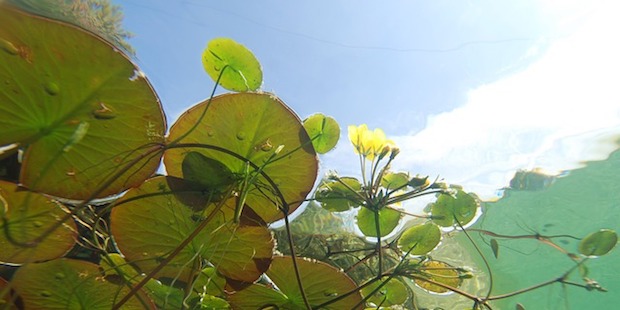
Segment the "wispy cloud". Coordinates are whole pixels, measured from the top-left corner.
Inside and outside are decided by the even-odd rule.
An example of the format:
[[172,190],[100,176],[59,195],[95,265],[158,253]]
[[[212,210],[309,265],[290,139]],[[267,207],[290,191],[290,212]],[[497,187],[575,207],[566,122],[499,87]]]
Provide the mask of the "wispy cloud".
[[[586,15],[580,15],[576,29],[575,19],[565,18],[570,34],[554,41],[536,61],[523,71],[469,91],[467,103],[457,109],[428,117],[426,129],[409,135],[391,136],[402,150],[394,165],[394,169],[443,177],[449,182],[460,184],[486,198],[494,196],[497,189],[507,185],[515,170],[539,167],[553,171],[569,170],[580,166],[584,161],[605,159],[617,146],[616,140],[620,133],[620,39],[617,35],[620,23],[616,15],[619,5],[612,1],[602,1]],[[326,158],[329,167],[341,167],[341,173],[350,173],[357,168],[355,158],[349,146],[342,146]],[[529,53],[538,53],[535,48]]]

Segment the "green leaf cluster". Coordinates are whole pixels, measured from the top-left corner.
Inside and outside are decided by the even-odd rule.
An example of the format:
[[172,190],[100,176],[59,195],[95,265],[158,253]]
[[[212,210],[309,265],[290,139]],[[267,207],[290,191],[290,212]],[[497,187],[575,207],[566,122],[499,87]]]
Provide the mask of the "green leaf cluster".
[[[356,141],[372,148],[373,155],[360,155],[362,177],[330,175],[321,182],[310,199],[318,173],[318,155],[332,150],[339,141],[340,127],[333,118],[319,113],[302,120],[278,96],[260,91],[264,72],[251,50],[229,38],[217,38],[209,42],[202,56],[204,68],[216,85],[234,92],[210,97],[188,109],[168,128],[159,100],[151,84],[131,60],[99,36],[69,24],[30,14],[0,3],[0,139],[2,150],[0,192],[0,263],[10,270],[0,269],[0,306],[31,308],[144,309],[353,309],[398,307],[419,308],[415,292],[420,289],[436,294],[456,293],[475,302],[474,308],[491,308],[492,291],[482,297],[463,291],[462,284],[475,275],[468,269],[434,256],[450,233],[477,231],[468,227],[480,213],[480,203],[475,195],[422,176],[389,170],[399,151],[378,129],[373,137],[380,141]],[[478,229],[479,233],[492,236],[489,246],[498,260],[500,239],[533,239],[566,254],[576,265],[556,281],[589,289],[604,290],[595,280],[588,278],[587,260],[610,253],[619,240],[615,231],[606,228],[582,238],[574,255],[544,236],[507,236]],[[106,10],[104,25],[110,25],[117,40],[128,35],[118,29],[119,12],[104,1],[98,9]],[[424,195],[436,196],[429,208],[419,214],[408,213],[406,204]],[[568,281],[572,270],[579,270],[585,285]],[[162,162],[167,175],[154,175]],[[303,208],[302,214],[292,221],[291,214]],[[90,6],[95,2],[77,1],[77,5]],[[366,125],[354,129],[361,136]],[[285,228],[273,229],[279,220]]]

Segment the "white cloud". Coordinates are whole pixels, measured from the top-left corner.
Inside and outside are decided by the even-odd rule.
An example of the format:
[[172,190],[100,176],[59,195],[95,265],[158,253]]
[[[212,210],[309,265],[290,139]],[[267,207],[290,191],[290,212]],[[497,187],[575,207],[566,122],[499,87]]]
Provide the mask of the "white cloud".
[[470,91],[465,105],[454,110],[429,117],[427,127],[416,134],[396,137],[392,137],[402,150],[395,168],[431,174],[439,174],[448,181],[461,184],[467,188],[488,197],[497,189],[506,185],[516,169],[540,167],[556,171],[576,168],[585,160],[598,160],[606,158],[611,151],[617,147],[612,136],[620,134],[620,39],[615,31],[620,27],[616,14],[618,5],[610,1],[612,7],[600,6],[581,21],[580,28],[568,36],[553,42],[544,55],[527,69],[514,75]]

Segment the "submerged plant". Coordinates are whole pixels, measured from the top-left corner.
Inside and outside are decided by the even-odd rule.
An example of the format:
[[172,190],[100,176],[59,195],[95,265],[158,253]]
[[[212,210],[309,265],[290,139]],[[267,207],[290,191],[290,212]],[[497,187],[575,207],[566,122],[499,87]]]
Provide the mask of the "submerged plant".
[[[0,308],[76,308],[101,309],[137,308],[186,309],[303,309],[426,308],[419,295],[459,294],[469,301],[472,309],[491,309],[495,300],[508,298],[555,283],[600,291],[606,290],[588,275],[587,262],[614,249],[618,234],[606,228],[582,238],[575,253],[554,243],[554,236],[532,235],[514,236],[468,227],[480,214],[481,204],[475,194],[465,192],[461,187],[430,178],[389,169],[401,152],[381,129],[369,130],[366,125],[350,126],[348,135],[360,160],[360,176],[327,175],[310,196],[317,177],[318,155],[330,151],[337,143],[341,132],[335,119],[318,113],[302,121],[278,96],[260,91],[263,73],[259,62],[249,50],[229,38],[212,39],[202,55],[204,68],[216,83],[209,98],[189,109],[166,132],[166,120],[156,94],[147,79],[130,60],[101,38],[74,26],[34,16],[2,4],[0,11],[0,98],[0,138],[3,179],[0,183],[0,263]],[[487,236],[495,258],[500,257],[500,245],[504,240],[527,239],[544,244],[566,255],[573,265],[557,278],[510,293],[494,294],[490,267],[485,273],[490,282],[484,294],[466,291],[465,283],[483,275],[455,258],[448,260],[435,255],[447,238],[473,233]],[[418,213],[407,212],[406,203],[428,194],[435,198],[429,207]],[[216,87],[223,87],[234,92],[214,97]],[[154,175],[162,160],[168,174]],[[288,217],[297,209],[305,209],[294,222]],[[275,221],[285,222],[282,229],[271,228]],[[354,227],[343,219],[355,215]],[[482,251],[471,241],[475,253]],[[578,273],[582,281],[571,279]]]

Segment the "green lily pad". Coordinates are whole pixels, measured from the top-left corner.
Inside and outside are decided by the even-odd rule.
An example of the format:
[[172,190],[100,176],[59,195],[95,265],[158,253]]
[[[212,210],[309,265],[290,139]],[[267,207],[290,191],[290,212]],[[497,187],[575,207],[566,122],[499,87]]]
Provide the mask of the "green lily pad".
[[432,260],[422,263],[420,278],[414,280],[415,284],[424,289],[430,292],[441,294],[452,292],[448,289],[425,280],[425,279],[455,288],[459,288],[463,281],[457,270],[445,262]]
[[219,275],[214,267],[208,267],[203,269],[194,282],[194,291],[199,294],[204,295],[208,295],[220,297],[225,297],[225,293],[226,279]]
[[336,145],[340,136],[340,127],[334,118],[320,114],[314,114],[304,120],[303,124],[309,136],[312,140],[312,143],[317,153],[324,154],[333,149]]
[[[183,180],[171,177],[155,177],[143,183],[140,187],[129,190],[122,198],[117,201],[111,213],[111,231],[118,247],[128,262],[132,263],[144,273],[148,273],[158,266],[162,260],[175,250],[187,237],[206,221],[206,225],[186,247],[177,255],[158,273],[156,277],[166,277],[185,281],[196,272],[191,269],[195,260],[207,260],[230,282],[252,283],[268,268],[274,246],[273,238],[266,226],[259,221],[255,215],[247,215],[246,209],[239,224],[232,222],[235,203],[235,199],[222,201],[223,205],[209,221],[210,214],[215,211],[215,204],[211,203],[202,208],[197,208],[193,205],[188,205],[188,201],[197,201],[182,196],[197,195],[190,190],[183,190]],[[171,191],[171,187],[175,187],[176,194]]]
[[[51,195],[73,199],[86,199],[107,181],[114,177],[96,197],[102,197],[118,193],[142,182],[155,171],[159,164],[160,156],[139,157],[145,153],[145,146],[163,144],[166,126],[163,113],[157,97],[148,81],[131,61],[111,45],[98,37],[74,26],[13,10],[5,6],[0,6],[0,82],[0,132],[0,146],[18,144],[25,149],[19,180],[25,187]],[[138,161],[130,169],[126,165],[134,160]],[[120,177],[113,176],[124,171]]]
[[606,254],[614,248],[618,242],[618,237],[615,231],[608,229],[602,229],[598,231],[590,234],[581,240],[578,246],[578,251],[582,254],[588,256],[601,256]]
[[444,227],[451,227],[458,222],[461,226],[467,225],[475,217],[477,209],[479,205],[478,201],[472,196],[461,190],[457,190],[455,197],[448,194],[440,194],[436,202],[432,204],[431,211],[433,221],[438,225]]
[[[254,284],[243,290],[236,292],[229,297],[229,301],[234,309],[264,309],[268,306],[274,306],[278,309],[306,309],[301,295],[299,291],[291,257],[274,257],[271,265],[266,274],[280,290],[276,291],[261,284]],[[356,284],[343,272],[323,262],[300,258],[296,258],[306,297],[309,303],[313,308],[345,293],[355,290]],[[324,306],[319,309],[353,309],[362,299],[360,293],[356,292],[334,303]]]
[[236,180],[235,175],[231,172],[229,168],[220,162],[212,158],[207,157],[198,152],[188,152],[185,157],[182,164],[183,178],[199,185],[201,189],[210,191],[220,196],[224,194],[226,188],[232,185]]
[[[391,233],[398,224],[402,216],[401,213],[395,210],[386,208],[383,208],[378,211],[379,221],[380,236],[383,237]],[[377,234],[375,218],[375,213],[371,210],[363,206],[359,211],[357,217],[357,225],[363,234],[370,237],[377,237]]]
[[[154,279],[149,279],[142,289],[146,293],[159,309],[169,309],[167,308],[179,309],[183,307],[183,302],[185,298],[185,292],[180,288],[166,285]],[[137,270],[125,261],[125,259],[120,255],[116,253],[110,253],[103,257],[100,263],[101,268],[106,276],[115,275],[121,276],[126,282],[135,285],[142,281],[145,275],[139,274]]]
[[[264,176],[259,175],[249,187],[246,203],[267,223],[283,218],[283,214],[279,209],[281,205],[278,190],[289,205],[289,212],[294,211],[311,191],[316,178],[318,166],[317,157],[309,138],[299,119],[283,102],[273,95],[265,93],[237,93],[218,96],[213,98],[204,119],[198,121],[208,102],[200,103],[183,114],[171,128],[169,140],[174,141],[178,138],[183,137],[179,143],[201,144],[193,147],[173,148],[166,150],[163,161],[170,176],[183,177],[182,164],[189,152],[196,152],[221,163],[242,180],[247,172],[253,173],[256,169],[247,166],[247,159],[260,168],[278,188],[275,188]],[[228,150],[242,158],[211,148],[199,146],[206,145]],[[190,131],[197,122],[199,126]],[[266,164],[271,157],[271,162]]]
[[[204,68],[211,78],[217,82],[219,76],[219,84],[223,87],[229,90],[242,92],[245,91],[255,91],[262,85],[262,72],[260,64],[251,51],[244,46],[228,38],[217,38],[210,41],[207,46],[202,55],[202,61]],[[221,70],[225,70],[223,74]]]
[[433,250],[439,243],[441,239],[441,232],[438,226],[430,222],[425,224],[413,226],[405,230],[398,241],[398,246],[404,251],[412,250],[409,253],[413,255],[423,255]]
[[399,280],[395,278],[389,279],[386,277],[367,286],[362,289],[362,295],[367,296],[370,294],[385,281],[388,281],[376,292],[368,299],[368,302],[384,307],[388,307],[394,305],[403,305],[409,297],[409,291],[405,284],[404,284]]
[[407,185],[409,181],[409,176],[407,173],[401,172],[397,173],[393,173],[389,172],[391,173],[386,173],[383,177],[381,181],[381,186],[387,189],[392,190],[394,189],[403,187]]
[[362,202],[361,203],[359,196],[355,193],[361,191],[361,184],[357,179],[350,177],[343,177],[338,180],[340,181],[332,180],[324,180],[315,193],[315,199],[322,204],[320,205],[327,210],[334,212],[344,212],[350,210],[351,208],[360,206]]
[[61,204],[42,195],[28,191],[19,187],[15,184],[0,180],[0,263],[17,264],[49,260],[60,257],[67,253],[75,244],[77,236],[77,229],[73,220],[69,219],[59,226],[50,234],[36,245],[31,243],[52,226],[57,225],[60,218],[64,217],[68,213]]
[[[12,279],[13,288],[21,298],[25,309],[111,309],[113,305],[126,295],[131,290],[127,286],[114,284],[108,281],[101,272],[98,265],[78,260],[62,258],[42,263],[27,264],[19,268]],[[154,305],[143,292],[132,297],[128,302],[123,305],[123,309],[155,309]]]

